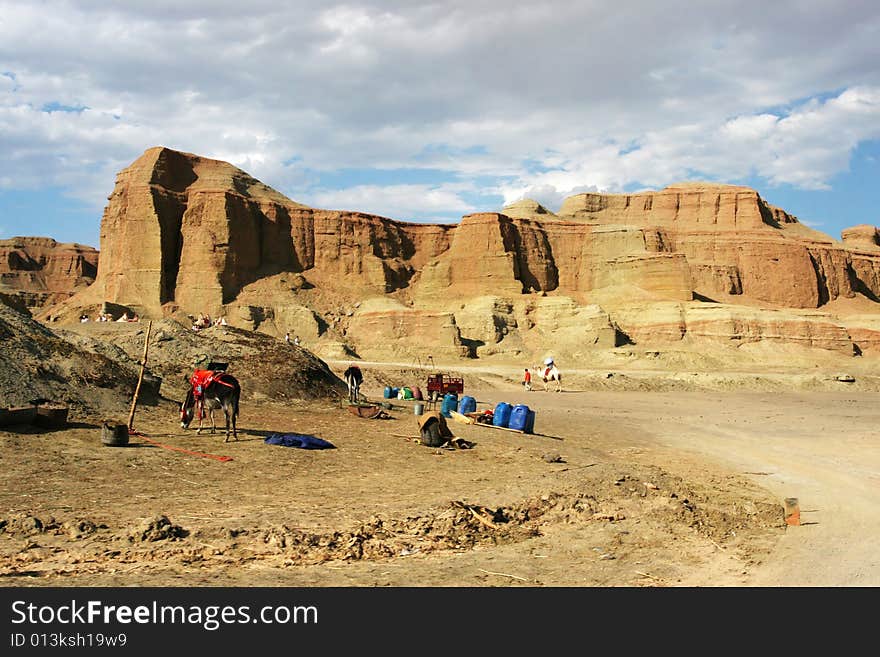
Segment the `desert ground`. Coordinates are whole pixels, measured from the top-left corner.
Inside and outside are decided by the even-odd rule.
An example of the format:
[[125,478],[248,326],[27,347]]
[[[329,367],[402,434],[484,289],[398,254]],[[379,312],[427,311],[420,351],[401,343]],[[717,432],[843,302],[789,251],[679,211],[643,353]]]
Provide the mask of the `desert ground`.
[[[386,419],[363,419],[348,413],[345,402],[276,402],[244,396],[237,441],[224,442],[223,434],[180,429],[174,393],[155,406],[138,406],[128,447],[104,447],[98,417],[73,417],[70,427],[56,432],[23,427],[0,432],[0,584],[7,586],[146,586],[717,587],[880,586],[880,561],[876,549],[880,525],[880,447],[877,430],[880,381],[866,364],[853,381],[838,381],[833,371],[792,368],[762,373],[633,368],[567,370],[562,392],[524,391],[518,366],[469,364],[456,367],[482,410],[502,401],[527,404],[536,411],[534,435],[448,422],[455,435],[473,444],[470,450],[421,446],[412,401],[383,400],[384,385],[419,385],[426,371],[409,363],[365,363],[364,395],[393,404]],[[264,444],[268,433],[308,433],[333,443],[334,449],[308,450]],[[784,523],[784,499],[797,497],[802,516],[799,526]],[[348,362],[326,361],[338,375]]]

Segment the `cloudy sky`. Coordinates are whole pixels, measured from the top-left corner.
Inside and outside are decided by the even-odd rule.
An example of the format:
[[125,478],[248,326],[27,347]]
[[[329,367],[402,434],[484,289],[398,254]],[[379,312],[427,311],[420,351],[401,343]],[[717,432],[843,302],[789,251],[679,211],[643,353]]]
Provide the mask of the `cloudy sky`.
[[700,0],[553,0],[525,3],[512,0],[239,1],[0,1],[0,236],[41,235],[98,246],[100,218],[117,173],[151,146],[161,145],[231,162],[295,200],[320,208],[358,210],[409,221],[455,221],[469,212],[495,210],[519,198],[534,198],[556,211],[565,196],[588,190],[620,192],[656,189],[684,179],[749,184],[768,200],[836,239],[845,226],[880,223],[880,3],[875,0]]

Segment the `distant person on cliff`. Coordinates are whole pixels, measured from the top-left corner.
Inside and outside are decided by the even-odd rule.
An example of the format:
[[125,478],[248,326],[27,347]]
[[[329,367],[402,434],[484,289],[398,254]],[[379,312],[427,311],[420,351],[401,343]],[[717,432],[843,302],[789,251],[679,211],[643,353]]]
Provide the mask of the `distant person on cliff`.
[[299,346],[300,346],[301,342],[299,336],[297,335],[294,339],[294,345]]
[[291,341],[290,336],[288,331],[285,335],[285,342],[289,344]]
[[527,391],[532,391],[531,378],[531,374],[529,369],[525,368],[523,380],[523,385]]

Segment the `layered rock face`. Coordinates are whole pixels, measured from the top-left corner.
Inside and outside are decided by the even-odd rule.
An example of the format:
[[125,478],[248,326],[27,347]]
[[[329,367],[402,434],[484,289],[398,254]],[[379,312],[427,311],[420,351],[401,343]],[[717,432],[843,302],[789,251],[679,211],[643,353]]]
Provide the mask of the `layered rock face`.
[[[503,211],[467,215],[456,225],[410,224],[364,213],[314,209],[295,202],[225,162],[154,147],[120,173],[102,220],[100,265],[94,285],[54,311],[71,315],[79,307],[110,301],[138,309],[146,317],[177,312],[223,314],[232,323],[278,335],[290,330],[312,341],[348,346],[357,354],[409,354],[415,350],[452,356],[504,354],[517,357],[552,350],[576,354],[583,348],[613,346],[622,342],[661,343],[689,338],[731,342],[780,340],[843,352],[864,350],[838,320],[802,314],[781,318],[770,310],[815,310],[834,300],[860,298],[870,304],[880,298],[880,252],[875,228],[862,226],[845,233],[843,243],[801,225],[796,218],[766,203],[755,190],[737,186],[689,183],[637,194],[579,194],[566,200],[556,215],[530,200],[512,204]],[[865,345],[875,344],[870,322],[856,332]]]
[[846,229],[842,233],[842,239],[846,245],[855,249],[865,249],[871,251],[880,250],[880,229],[874,226],[862,224]]
[[[855,267],[849,241],[843,245],[800,224],[795,217],[765,202],[754,190],[745,187],[691,183],[670,186],[660,191],[629,195],[580,194],[566,199],[558,215],[601,225],[616,223],[655,229],[661,250],[684,254],[691,269],[695,291],[710,298],[742,295],[754,300],[787,307],[814,308],[839,297],[852,297],[856,291],[878,295],[876,261],[873,257]],[[867,241],[865,230],[855,238],[859,244]]]
[[0,291],[19,300],[31,310],[37,310],[59,302],[71,296],[76,290],[86,287],[95,281],[98,262],[98,252],[91,247],[73,243],[59,243],[50,238],[30,237],[17,237],[0,241]]
[[221,313],[249,283],[282,272],[310,272],[315,282],[343,286],[353,276],[357,286],[381,294],[406,286],[416,267],[448,245],[445,227],[401,224],[387,219],[356,213],[315,210],[294,202],[227,163],[158,147],[151,149],[119,174],[100,226],[102,256],[94,291],[101,298],[141,309],[145,315],[161,315],[168,304],[194,312]]

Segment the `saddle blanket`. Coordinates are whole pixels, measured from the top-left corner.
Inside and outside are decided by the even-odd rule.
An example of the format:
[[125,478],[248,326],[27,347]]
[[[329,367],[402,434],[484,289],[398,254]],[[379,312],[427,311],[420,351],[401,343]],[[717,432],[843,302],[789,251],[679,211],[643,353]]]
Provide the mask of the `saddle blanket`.
[[211,383],[216,382],[230,388],[234,387],[225,380],[227,374],[221,370],[206,370],[196,369],[193,373],[190,380],[195,398],[200,399],[205,390]]

